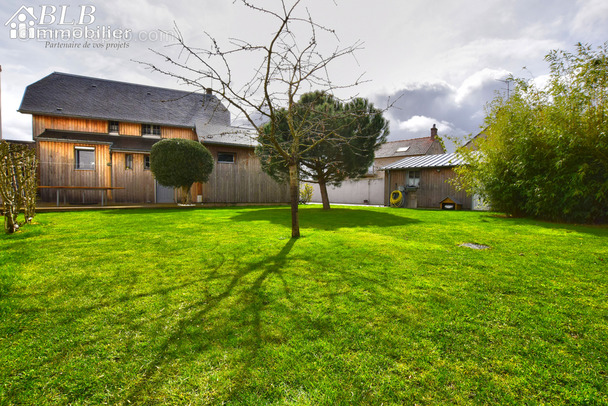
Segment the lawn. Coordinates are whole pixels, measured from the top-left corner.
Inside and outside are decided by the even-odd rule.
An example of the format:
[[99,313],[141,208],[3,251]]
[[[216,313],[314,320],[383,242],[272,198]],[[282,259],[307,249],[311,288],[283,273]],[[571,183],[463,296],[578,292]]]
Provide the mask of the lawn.
[[[0,405],[196,404],[268,405],[414,404],[608,404],[608,228],[557,224],[501,217],[486,213],[337,207],[328,212],[309,205],[301,209],[302,239],[290,240],[289,211],[284,207],[123,210],[39,214],[35,223],[14,236],[0,235]],[[490,245],[485,251],[462,247],[461,242]]]

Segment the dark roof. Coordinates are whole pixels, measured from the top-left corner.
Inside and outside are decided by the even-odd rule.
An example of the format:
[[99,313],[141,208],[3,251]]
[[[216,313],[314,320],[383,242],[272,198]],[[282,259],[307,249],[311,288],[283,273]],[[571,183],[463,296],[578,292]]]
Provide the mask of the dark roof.
[[388,142],[384,143],[375,153],[375,158],[384,158],[421,155],[426,154],[433,144],[434,139],[430,137],[423,137],[425,138],[420,138]]
[[145,153],[150,151],[153,145],[161,139],[159,138],[148,138],[140,136],[128,136],[122,135],[118,136],[114,135],[95,133],[66,131],[46,130],[36,138],[40,140],[46,139],[55,141],[57,140],[87,143],[110,144],[110,148],[114,151],[139,152]]
[[427,155],[408,157],[381,168],[381,170],[411,169],[422,168],[445,167],[452,167],[460,165],[464,163],[464,160],[455,153],[451,153],[447,154],[443,154]]
[[110,120],[194,128],[197,120],[204,120],[211,123],[230,125],[230,114],[215,96],[184,91],[69,74],[55,72],[28,86],[25,91],[19,111],[23,113]]

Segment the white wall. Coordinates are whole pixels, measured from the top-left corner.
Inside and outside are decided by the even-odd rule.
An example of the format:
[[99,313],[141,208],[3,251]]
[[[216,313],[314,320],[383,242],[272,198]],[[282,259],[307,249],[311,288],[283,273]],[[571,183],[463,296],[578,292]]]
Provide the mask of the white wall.
[[[327,189],[330,203],[335,204],[343,203],[350,204],[359,204],[384,205],[384,179],[380,178],[368,178],[370,179],[350,180],[344,181],[340,187],[336,188],[328,185]],[[311,184],[313,187],[313,193],[312,202],[319,203],[322,201],[320,191],[318,184]]]

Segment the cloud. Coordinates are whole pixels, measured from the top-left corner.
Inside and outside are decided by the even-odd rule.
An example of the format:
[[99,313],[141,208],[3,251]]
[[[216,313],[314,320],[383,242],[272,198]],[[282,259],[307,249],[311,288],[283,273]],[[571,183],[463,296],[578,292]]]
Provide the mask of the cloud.
[[417,115],[412,117],[406,121],[400,121],[397,123],[400,130],[423,133],[424,131],[429,132],[433,125],[436,125],[438,131],[443,133],[454,130],[453,125],[450,123],[445,121],[441,121],[434,118],[423,116]]
[[[427,136],[433,123],[450,135],[477,133],[484,117],[484,105],[493,98],[495,92],[504,92],[505,84],[497,81],[509,72],[519,76],[543,78],[548,69],[542,57],[551,49],[569,49],[575,42],[591,43],[605,40],[605,28],[608,21],[608,3],[604,0],[553,0],[550,7],[544,2],[488,0],[464,0],[460,3],[446,0],[396,2],[392,0],[377,0],[372,8],[362,0],[340,1],[312,0],[306,4],[316,22],[336,30],[342,47],[360,39],[366,44],[356,55],[357,59],[346,58],[331,67],[332,78],[343,82],[364,72],[370,81],[355,89],[348,88],[339,96],[349,97],[357,93],[374,101],[377,106],[386,106],[386,98],[402,96],[386,114],[391,121],[391,139]],[[69,50],[45,49],[43,42],[10,40],[6,26],[0,34],[0,50],[11,59],[3,62],[2,89],[4,135],[19,137],[31,124],[31,117],[16,112],[26,86],[56,70],[77,74],[182,89],[175,79],[152,73],[131,60],[158,62],[147,48],[169,52],[174,50],[165,41],[131,42],[130,48],[119,50]],[[196,47],[209,47],[202,31],[207,31],[226,43],[227,38],[234,37],[257,42],[267,41],[275,23],[271,17],[263,17],[237,2],[178,0],[165,4],[148,0],[96,2],[96,24],[142,31],[171,30],[175,21],[190,44]],[[255,68],[252,57],[231,65],[235,80],[251,75]],[[5,22],[23,3],[18,0],[4,0],[0,7]],[[76,12],[80,3],[75,0],[64,0],[72,12]],[[322,41],[322,46],[335,45],[335,41]],[[521,73],[522,66],[527,66],[531,73]]]
[[477,92],[481,91],[485,88],[490,87],[495,87],[497,81],[503,80],[510,75],[509,71],[502,69],[490,69],[486,68],[477,72],[465,79],[456,92],[455,101],[459,105],[468,100]]
[[578,6],[578,11],[573,19],[571,24],[572,30],[576,35],[590,37],[588,36],[596,37],[600,40],[605,40],[605,28],[608,23],[608,3],[604,0],[580,0],[577,2]]
[[[457,139],[463,139],[466,135],[478,133],[485,117],[485,105],[495,97],[496,93],[506,92],[505,84],[497,80],[508,76],[510,72],[503,69],[493,69],[485,68],[474,72],[463,79],[460,84],[456,86],[444,81],[411,83],[395,91],[375,95],[372,99],[379,105],[381,100],[388,98],[396,101],[393,107],[387,111],[386,116],[391,121],[391,133],[388,139],[393,140],[426,137],[430,136],[430,128],[436,123],[439,134]],[[447,143],[448,150],[453,149],[453,144]]]

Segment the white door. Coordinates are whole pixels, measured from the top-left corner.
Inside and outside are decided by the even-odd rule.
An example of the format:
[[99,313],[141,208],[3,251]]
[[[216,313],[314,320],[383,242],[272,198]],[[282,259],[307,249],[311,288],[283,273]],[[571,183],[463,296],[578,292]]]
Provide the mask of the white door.
[[156,203],[175,203],[175,195],[174,188],[161,185],[156,181]]

